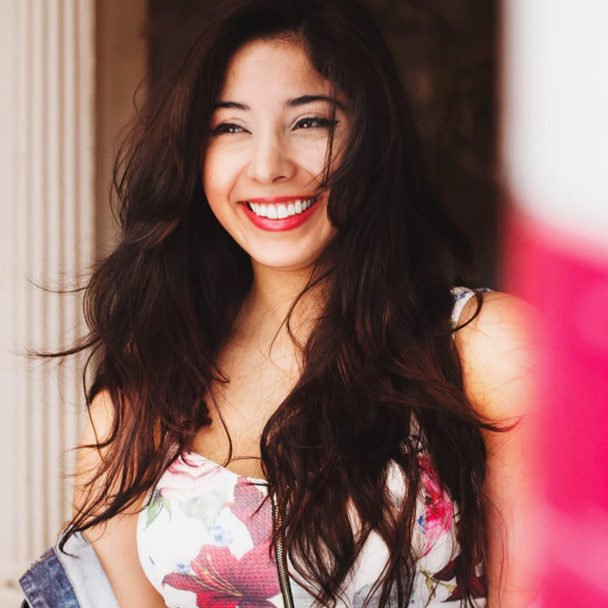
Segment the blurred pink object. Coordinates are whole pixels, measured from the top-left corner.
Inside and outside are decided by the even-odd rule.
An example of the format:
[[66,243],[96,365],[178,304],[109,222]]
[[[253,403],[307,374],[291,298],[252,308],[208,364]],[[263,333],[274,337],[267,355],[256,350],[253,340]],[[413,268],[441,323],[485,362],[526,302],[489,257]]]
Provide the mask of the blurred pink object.
[[548,608],[608,607],[608,251],[592,250],[582,243],[578,255],[572,246],[578,239],[526,217],[515,206],[512,212],[508,251],[507,272],[510,290],[524,297],[542,313],[542,325],[537,328],[541,366],[540,388],[543,401],[536,445],[530,445],[530,455],[538,459],[538,468],[543,474],[539,520],[545,538],[529,540],[545,544],[545,560],[539,607]]
[[509,206],[505,259],[505,288],[529,301],[541,312],[538,333],[540,364],[540,423],[528,449],[543,475],[539,478],[538,517],[539,538],[530,538],[530,542],[544,544],[544,559],[539,596],[534,608],[608,608],[608,103],[608,80],[606,74],[608,3],[603,0],[509,0],[503,3],[503,47],[501,152]]

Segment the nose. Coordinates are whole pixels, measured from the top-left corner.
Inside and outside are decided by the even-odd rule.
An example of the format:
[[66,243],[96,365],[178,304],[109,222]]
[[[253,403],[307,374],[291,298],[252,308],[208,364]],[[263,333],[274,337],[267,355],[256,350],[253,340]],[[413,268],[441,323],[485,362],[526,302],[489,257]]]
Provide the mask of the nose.
[[296,171],[296,165],[291,156],[288,143],[284,141],[280,134],[267,132],[257,137],[251,151],[251,156],[247,170],[247,174],[249,178],[260,183],[269,184],[281,180],[285,181],[291,178]]

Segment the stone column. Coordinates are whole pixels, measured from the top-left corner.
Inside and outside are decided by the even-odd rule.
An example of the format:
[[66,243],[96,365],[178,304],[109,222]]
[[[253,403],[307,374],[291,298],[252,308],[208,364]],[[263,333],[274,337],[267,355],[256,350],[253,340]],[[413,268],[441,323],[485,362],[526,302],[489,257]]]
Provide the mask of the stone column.
[[27,351],[64,348],[85,332],[80,293],[58,296],[39,287],[67,291],[85,283],[95,259],[109,250],[115,231],[108,205],[112,158],[116,140],[134,112],[133,95],[147,69],[146,0],[0,0],[0,183],[3,189],[0,204],[0,383],[1,389],[0,417],[0,608],[15,608],[22,597],[16,581],[30,562],[55,541],[61,523],[70,518],[75,453],[71,449],[78,444],[84,419],[84,399],[81,378],[83,358],[68,360],[61,368],[26,358]]
[[26,356],[28,350],[56,349],[69,345],[84,329],[79,294],[59,295],[51,291],[73,289],[92,263],[95,244],[95,177],[94,173],[95,105],[95,0],[2,0],[0,7],[0,169],[2,189],[0,238],[0,384],[3,393],[0,408],[0,554],[0,606],[17,605],[16,580],[28,563],[54,542],[61,523],[70,517],[71,481],[68,475],[73,468],[74,453],[64,458],[63,451],[77,444],[82,420],[81,360],[70,360],[60,368]]

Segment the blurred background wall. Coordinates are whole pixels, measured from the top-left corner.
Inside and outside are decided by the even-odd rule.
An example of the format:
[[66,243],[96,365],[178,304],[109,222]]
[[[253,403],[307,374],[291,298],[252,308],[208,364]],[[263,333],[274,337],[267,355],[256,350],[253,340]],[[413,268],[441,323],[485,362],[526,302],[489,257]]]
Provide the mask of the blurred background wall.
[[[59,527],[70,515],[72,455],[64,451],[76,445],[83,422],[83,397],[79,375],[82,359],[67,363],[62,369],[23,357],[28,349],[66,347],[84,328],[78,296],[60,297],[37,288],[35,283],[59,290],[74,287],[99,257],[111,248],[116,230],[108,202],[113,152],[121,132],[149,88],[155,86],[196,34],[189,25],[202,0],[0,0],[0,172],[4,195],[0,204],[0,382],[4,390],[0,423],[0,608],[15,607],[20,596],[16,580],[31,561],[54,542]],[[460,226],[471,236],[480,260],[480,283],[492,287],[496,284],[498,196],[495,144],[496,1],[489,0],[366,0],[381,24],[419,110],[425,140],[441,191]]]

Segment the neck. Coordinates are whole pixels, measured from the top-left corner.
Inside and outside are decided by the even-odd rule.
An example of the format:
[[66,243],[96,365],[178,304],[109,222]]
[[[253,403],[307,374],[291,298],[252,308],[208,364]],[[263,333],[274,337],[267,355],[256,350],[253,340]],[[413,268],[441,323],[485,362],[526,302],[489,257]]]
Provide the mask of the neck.
[[[289,337],[285,323],[286,318],[300,294],[305,288],[311,274],[311,269],[295,270],[286,270],[264,267],[253,263],[254,280],[249,294],[240,314],[237,329],[243,335],[256,336],[259,343],[271,343],[276,337],[276,345]],[[316,287],[305,294],[293,308],[290,325],[293,334],[300,343],[305,343],[320,312],[321,304],[320,290]]]

